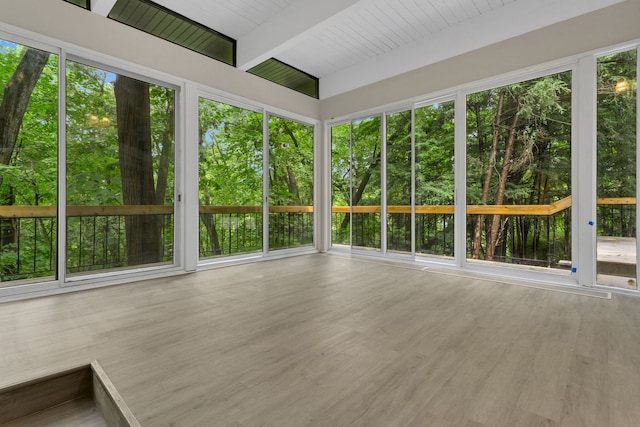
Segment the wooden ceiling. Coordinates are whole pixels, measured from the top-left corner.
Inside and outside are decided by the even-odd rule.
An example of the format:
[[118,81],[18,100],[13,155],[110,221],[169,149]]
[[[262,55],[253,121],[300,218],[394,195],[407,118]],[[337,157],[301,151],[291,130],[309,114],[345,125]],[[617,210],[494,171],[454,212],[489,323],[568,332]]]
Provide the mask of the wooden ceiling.
[[[617,3],[623,0],[480,0],[184,0],[152,0],[160,5],[237,40],[237,67],[246,71],[271,58],[281,61],[320,79],[320,98],[325,98],[457,55],[478,48]],[[92,0],[92,11],[106,16],[115,4],[115,0]]]

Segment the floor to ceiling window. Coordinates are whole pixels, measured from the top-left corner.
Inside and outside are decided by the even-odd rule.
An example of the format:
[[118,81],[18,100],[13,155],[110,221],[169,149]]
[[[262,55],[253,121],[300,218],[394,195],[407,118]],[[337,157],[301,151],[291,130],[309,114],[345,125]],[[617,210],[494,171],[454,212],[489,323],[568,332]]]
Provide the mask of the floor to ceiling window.
[[58,56],[49,52],[4,40],[0,40],[0,237],[0,287],[21,284],[32,281],[53,280],[57,275],[57,235],[58,117]]
[[564,72],[467,95],[467,259],[533,266],[570,269],[571,262],[571,72]]
[[331,163],[332,175],[332,217],[331,224],[333,245],[349,245],[353,248],[380,251],[382,243],[381,222],[382,172],[382,116],[374,116],[335,126],[331,129],[332,151]]
[[66,264],[68,273],[72,274],[119,269],[158,264],[172,264],[174,252],[174,168],[175,90],[74,61],[67,61],[66,84],[66,182]]
[[263,114],[250,110],[203,98],[199,98],[199,186],[200,210],[199,257],[205,258],[263,251],[263,147]]
[[387,206],[386,219],[386,233],[387,251],[395,251],[403,253],[412,253],[412,217],[411,213],[412,175],[412,140],[411,136],[412,122],[411,109],[386,115],[386,202]]
[[[571,248],[572,164],[571,157],[572,119],[571,72],[568,71],[466,95],[466,104],[466,244],[455,251],[465,251],[469,262],[490,262],[569,270],[571,266]],[[455,101],[453,96],[440,102],[430,102],[415,106],[413,122],[410,110],[386,114],[384,122],[376,116],[332,127],[333,243],[348,243],[347,234],[353,248],[363,248],[454,260],[455,225],[454,220],[456,186],[455,175]],[[380,214],[386,214],[384,229],[380,227]],[[384,143],[381,147],[379,132],[384,132]]]
[[635,49],[598,58],[597,117],[597,277],[598,284],[629,289],[637,289],[637,217],[637,150],[637,51]]
[[350,218],[351,206],[351,123],[345,123],[337,125],[331,127],[331,240],[333,245],[350,245],[351,231],[351,223]]
[[[198,166],[200,207],[199,256],[202,260],[224,256],[248,254],[265,251],[312,246],[314,241],[314,164],[314,126],[286,118],[273,115],[267,117],[268,139],[265,147],[265,113],[199,97],[199,162]],[[267,225],[264,220],[265,198],[265,188],[268,202]]]
[[415,246],[416,254],[451,258],[454,254],[454,199],[455,190],[454,149],[454,122],[455,104],[453,100],[430,104],[415,109],[415,196],[416,202],[415,213]]
[[375,116],[353,122],[351,128],[351,202],[352,209],[351,228],[351,241],[353,248],[381,250],[381,214],[380,210],[382,185],[381,178],[382,165],[381,160],[381,116]]
[[314,130],[313,126],[277,116],[269,116],[269,174],[268,178],[269,196],[269,250],[281,249],[308,246],[313,244],[314,229],[313,198],[314,191],[313,166],[313,148]]

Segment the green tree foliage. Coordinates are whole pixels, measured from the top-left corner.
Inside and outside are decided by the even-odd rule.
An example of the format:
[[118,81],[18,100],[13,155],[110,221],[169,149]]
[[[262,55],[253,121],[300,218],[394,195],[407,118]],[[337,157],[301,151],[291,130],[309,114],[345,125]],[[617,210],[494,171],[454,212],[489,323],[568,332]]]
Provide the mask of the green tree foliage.
[[270,191],[269,200],[270,205],[290,205],[313,206],[313,127],[286,119],[274,116],[269,119],[269,184]]
[[[637,104],[637,56],[636,49],[603,57],[598,59],[597,128],[597,196],[607,198],[636,197]],[[629,237],[636,237],[636,210],[634,205],[605,205],[598,207],[597,227],[599,235]]]
[[[605,56],[598,60],[598,101],[597,105],[598,123],[597,143],[598,167],[598,197],[635,197],[636,187],[636,120],[637,92],[635,83],[637,79],[636,73],[637,67],[636,50]],[[621,158],[626,160],[620,163]]]
[[[57,173],[57,57],[48,53],[0,40],[0,81],[2,85],[0,95],[0,114],[3,160],[0,166],[0,196],[2,205],[25,206],[56,206]],[[54,266],[51,260],[55,259],[56,223],[54,219],[46,218],[0,220],[1,247],[0,266],[3,281],[48,276],[52,274]],[[31,236],[27,240],[22,236]]]
[[[332,206],[350,206],[350,193],[351,183],[350,176],[351,166],[350,162],[351,156],[351,123],[347,123],[331,127],[331,188]],[[349,218],[348,214],[332,213],[332,242],[335,244],[349,244],[350,240],[350,231]]]
[[[454,202],[455,175],[454,170],[454,121],[455,105],[453,100],[416,109],[415,114],[416,129],[415,134],[416,206],[453,206]],[[416,251],[422,253],[443,256],[454,256],[454,229],[453,215],[449,214],[436,215],[432,214],[416,214]]]
[[[386,120],[386,156],[387,160],[386,167],[386,178],[387,205],[409,206],[411,202],[411,159],[412,155],[411,146],[411,110],[387,115]],[[411,252],[411,215],[407,213],[388,213],[386,221],[387,233],[387,245],[389,250]]]
[[[381,202],[381,167],[382,121],[380,115],[353,122],[351,128],[351,200],[352,206],[378,206]],[[352,244],[359,247],[374,248],[380,248],[381,244],[380,228],[381,220],[379,213],[354,213],[352,221]],[[343,234],[349,225],[349,214],[344,217],[341,228]]]

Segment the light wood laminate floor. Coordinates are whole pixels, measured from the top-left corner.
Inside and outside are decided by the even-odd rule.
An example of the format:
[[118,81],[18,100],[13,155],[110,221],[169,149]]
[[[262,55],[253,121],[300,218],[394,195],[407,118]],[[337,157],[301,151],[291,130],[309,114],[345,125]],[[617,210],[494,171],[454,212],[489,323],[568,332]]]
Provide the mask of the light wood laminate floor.
[[618,295],[609,300],[503,284],[333,256],[317,254],[230,267],[188,275],[50,297],[0,304],[0,386],[26,378],[98,360],[142,426],[483,426],[638,427],[640,419],[640,299]]

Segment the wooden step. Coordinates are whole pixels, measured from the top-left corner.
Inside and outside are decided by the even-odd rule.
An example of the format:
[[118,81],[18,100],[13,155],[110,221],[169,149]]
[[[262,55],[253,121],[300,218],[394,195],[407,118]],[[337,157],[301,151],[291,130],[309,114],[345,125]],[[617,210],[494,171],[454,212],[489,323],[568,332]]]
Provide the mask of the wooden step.
[[76,367],[37,378],[32,378],[0,389],[0,425],[9,427],[44,426],[139,427],[140,425],[102,369],[98,362],[94,361],[90,364]]

